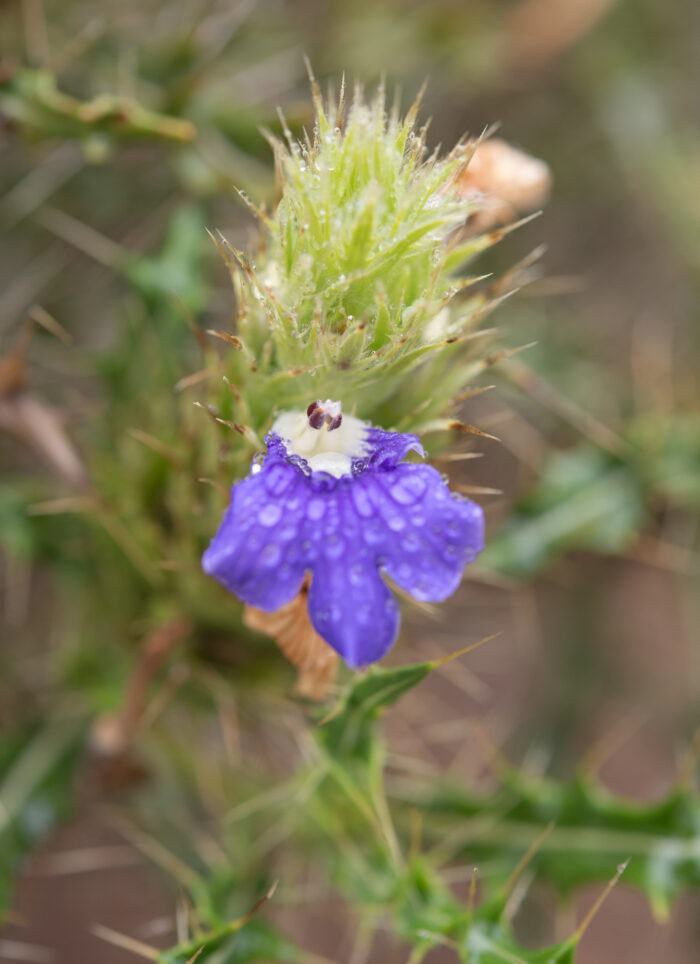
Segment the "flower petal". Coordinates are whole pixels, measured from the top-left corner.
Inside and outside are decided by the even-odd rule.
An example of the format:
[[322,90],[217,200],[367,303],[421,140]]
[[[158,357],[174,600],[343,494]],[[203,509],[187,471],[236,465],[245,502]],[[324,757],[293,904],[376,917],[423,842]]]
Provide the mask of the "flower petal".
[[407,433],[398,433],[375,428],[368,428],[365,439],[366,448],[369,454],[369,464],[375,469],[391,469],[398,465],[411,450],[416,451],[419,455],[424,456],[424,450],[419,438],[415,435]]
[[393,644],[399,629],[399,606],[378,572],[372,558],[356,555],[315,566],[309,593],[309,614],[315,629],[341,656],[350,668],[360,668],[381,659]]
[[307,502],[303,473],[295,466],[273,460],[265,468],[234,486],[231,495],[231,502],[219,529],[202,559],[203,569],[249,605],[270,612],[290,602],[300,591],[307,565],[302,540]]
[[288,455],[284,442],[273,433],[266,438],[268,453],[262,465],[254,464],[250,476],[233,488],[231,504],[219,530],[203,558],[203,568],[248,604],[271,613],[291,601],[301,589],[306,571],[313,573],[308,602],[310,617],[315,629],[354,669],[379,660],[392,645],[399,627],[399,606],[382,578],[381,571],[418,600],[442,601],[458,587],[464,566],[483,548],[483,515],[478,505],[451,493],[439,473],[429,466],[399,462],[411,449],[424,453],[416,436],[367,429],[366,457],[353,463],[353,474],[336,477],[324,472],[314,472],[303,458]]
[[431,466],[404,464],[387,473],[368,474],[366,485],[367,495],[383,524],[379,564],[393,581],[417,599],[424,601],[443,601],[459,587],[464,568],[483,548],[483,512],[477,504],[455,496],[450,492],[439,473]]

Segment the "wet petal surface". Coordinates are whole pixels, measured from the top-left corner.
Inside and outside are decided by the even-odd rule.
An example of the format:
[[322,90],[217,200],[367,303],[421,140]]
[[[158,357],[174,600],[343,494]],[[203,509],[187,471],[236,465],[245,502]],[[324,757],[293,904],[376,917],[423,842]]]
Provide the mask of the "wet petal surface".
[[368,428],[365,457],[353,461],[352,473],[337,477],[314,470],[299,456],[288,456],[283,441],[273,434],[266,438],[268,453],[261,468],[233,487],[231,503],[220,528],[203,558],[203,568],[243,601],[262,610],[274,611],[292,600],[300,590],[306,572],[312,573],[308,613],[317,632],[354,668],[380,660],[393,643],[399,628],[399,608],[381,573],[419,600],[442,601],[458,587],[464,566],[474,559],[483,546],[483,516],[479,505],[451,494],[439,473],[430,466],[401,462],[411,449],[423,453],[418,437]]

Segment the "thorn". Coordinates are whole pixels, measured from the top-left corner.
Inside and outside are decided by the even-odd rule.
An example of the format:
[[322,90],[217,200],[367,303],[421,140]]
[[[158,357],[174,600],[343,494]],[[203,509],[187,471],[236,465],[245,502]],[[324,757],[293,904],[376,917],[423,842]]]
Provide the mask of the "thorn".
[[46,515],[68,513],[84,513],[93,511],[97,508],[89,498],[82,496],[73,496],[33,503],[27,506],[27,511],[28,515]]
[[694,775],[700,756],[700,728],[694,733],[689,746],[684,753],[680,761],[679,770],[676,782],[677,787],[682,788],[692,789]]
[[242,435],[245,435],[244,427],[237,423],[224,419],[220,417],[216,416],[215,418],[216,422],[237,432]]
[[417,808],[412,808],[410,812],[410,837],[409,864],[418,858],[420,851],[422,833],[423,819],[421,812]]
[[534,341],[512,349],[507,349],[493,354],[483,359],[479,365],[478,370],[481,371],[527,349],[531,348],[537,345],[537,341]]
[[431,461],[438,462],[454,462],[471,460],[483,457],[484,453],[478,452],[461,452],[457,453],[450,453],[435,456]]
[[463,648],[432,662],[433,670],[438,668],[449,662],[478,648],[484,644],[503,634],[501,630]]
[[174,391],[178,393],[201,382],[206,380],[221,370],[224,364],[221,362],[184,377],[177,382],[174,387]]
[[231,345],[238,350],[243,350],[243,343],[240,338],[237,337],[226,332],[207,328],[206,333],[221,340]]
[[450,402],[450,406],[455,406],[468,399],[479,395],[495,388],[495,385],[490,385],[471,388],[453,398]]
[[523,362],[515,360],[502,367],[502,372],[510,381],[540,404],[552,411],[599,447],[623,458],[629,455],[631,450],[629,444],[620,438],[618,434],[567,397],[561,394],[544,379],[533,371]]
[[195,317],[182,298],[177,293],[170,291],[168,294],[171,301],[181,313],[194,336],[200,349],[204,351],[208,347],[204,333],[197,322]]
[[303,59],[312,93],[312,99],[315,107],[318,113],[323,113],[323,104],[322,95],[309,58],[305,53]]
[[483,236],[489,245],[494,245],[500,242],[504,237],[535,219],[541,216],[543,210],[539,210],[517,221],[502,228],[488,232]]
[[28,309],[27,315],[32,321],[41,326],[60,340],[63,344],[68,345],[72,344],[73,340],[73,336],[47,311],[42,306],[35,304]]
[[453,485],[453,488],[460,492],[469,495],[473,494],[484,495],[503,495],[503,490],[495,488],[483,486],[461,484]]
[[592,745],[583,755],[578,768],[582,773],[594,776],[598,774],[604,763],[612,757],[648,720],[648,714],[638,711],[620,720],[598,739],[594,741]]
[[618,882],[628,865],[630,857],[622,863],[618,865],[615,876],[610,880],[570,939],[571,943],[575,945],[580,941],[591,923],[612,890]]
[[279,880],[275,880],[271,885],[267,892],[256,902],[247,914],[235,921],[232,927],[238,929],[247,923],[263,905],[269,901],[274,895],[278,886]]
[[198,401],[194,401],[194,406],[200,409],[207,414],[212,421],[216,424],[218,424],[219,420],[218,416],[215,413],[209,406],[202,403]]
[[268,228],[273,228],[275,223],[265,211],[264,209],[253,202],[244,190],[236,189],[239,196],[246,206],[253,212],[257,219],[261,222]]
[[500,441],[499,437],[481,430],[474,426],[457,420],[449,421],[446,427],[449,430],[462,432],[468,434],[472,434],[491,439],[496,441]]
[[476,894],[477,875],[478,871],[477,867],[474,867],[472,871],[468,896],[467,900],[466,915],[468,920],[471,920],[474,911]]
[[174,465],[178,466],[182,466],[182,460],[177,453],[166,444],[156,437],[139,429],[129,429],[129,435],[133,438],[160,454]]
[[518,862],[505,884],[504,889],[504,895],[510,896],[523,873],[542,845],[554,828],[555,823],[552,819],[530,845],[525,853]]
[[242,396],[238,390],[229,379],[225,374],[222,379],[226,385],[234,398],[236,402],[240,404],[242,401]]
[[114,930],[98,923],[92,925],[90,929],[95,936],[115,946],[131,952],[143,958],[153,961],[157,961],[160,957],[160,953],[156,948]]

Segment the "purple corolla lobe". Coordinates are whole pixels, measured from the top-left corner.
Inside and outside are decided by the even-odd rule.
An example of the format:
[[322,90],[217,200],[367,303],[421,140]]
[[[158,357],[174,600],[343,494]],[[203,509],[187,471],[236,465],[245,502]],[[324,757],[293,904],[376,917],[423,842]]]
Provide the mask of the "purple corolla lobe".
[[294,453],[293,444],[273,431],[266,436],[267,453],[262,463],[253,463],[250,474],[232,488],[230,504],[220,527],[202,558],[203,569],[247,604],[270,613],[290,602],[300,591],[307,573],[311,575],[308,603],[310,619],[318,634],[354,669],[380,660],[395,641],[399,626],[399,606],[381,573],[419,601],[442,601],[458,588],[464,567],[483,549],[483,512],[477,504],[451,492],[436,469],[428,465],[402,462],[410,450],[425,454],[417,436],[366,427],[359,451],[337,456],[339,470],[326,453],[318,464],[332,466],[330,471],[317,470],[303,457]]

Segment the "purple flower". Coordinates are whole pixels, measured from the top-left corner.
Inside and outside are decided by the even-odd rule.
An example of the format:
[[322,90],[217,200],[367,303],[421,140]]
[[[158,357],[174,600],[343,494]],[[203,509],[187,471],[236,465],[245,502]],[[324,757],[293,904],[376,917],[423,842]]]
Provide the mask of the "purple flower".
[[353,453],[331,451],[331,432],[317,433],[323,452],[306,459],[298,451],[309,451],[307,424],[294,441],[285,441],[278,432],[293,436],[286,418],[305,419],[294,412],[279,418],[266,438],[267,452],[262,465],[254,460],[250,475],[233,487],[230,504],[219,529],[203,557],[203,569],[248,604],[271,613],[289,602],[300,592],[306,573],[312,573],[308,602],[310,619],[319,635],[335,649],[350,667],[362,667],[381,659],[395,640],[399,625],[399,606],[380,573],[420,601],[442,601],[457,589],[464,568],[483,547],[483,514],[479,505],[450,492],[440,474],[431,466],[401,462],[410,450],[425,454],[417,437],[368,427],[350,416],[343,421],[344,443]]

